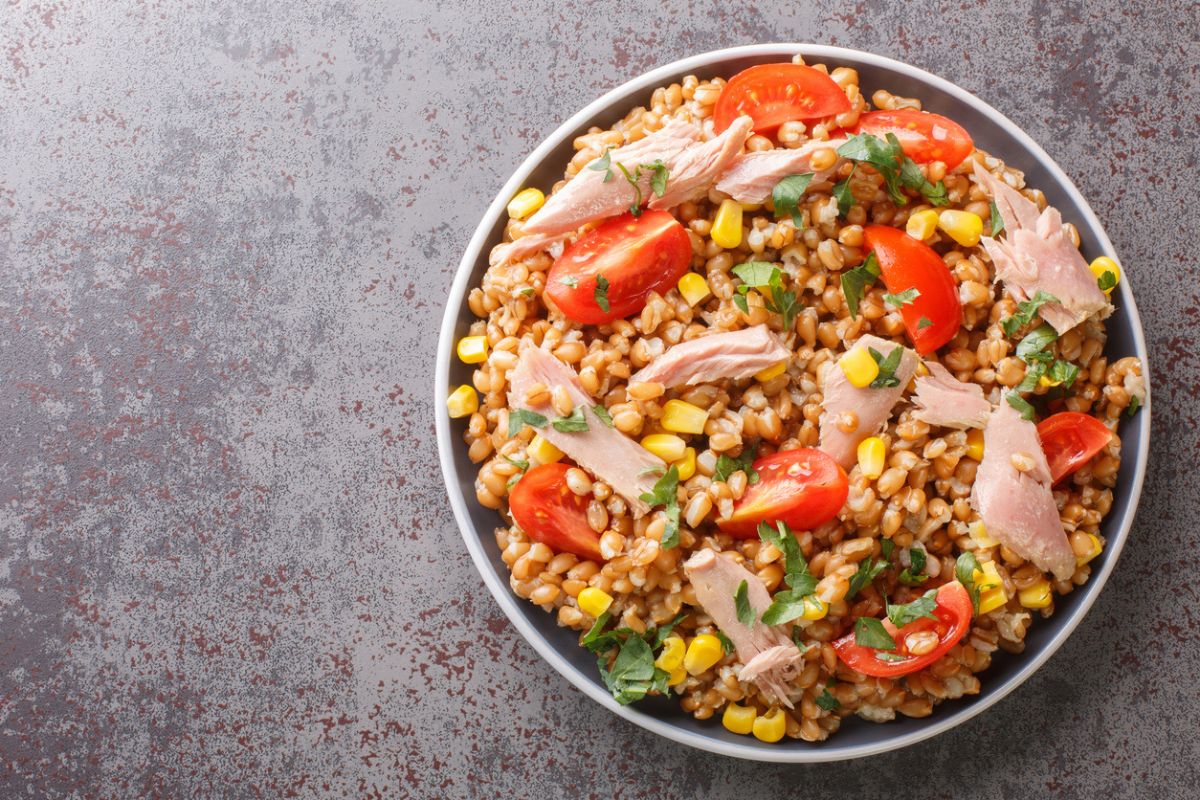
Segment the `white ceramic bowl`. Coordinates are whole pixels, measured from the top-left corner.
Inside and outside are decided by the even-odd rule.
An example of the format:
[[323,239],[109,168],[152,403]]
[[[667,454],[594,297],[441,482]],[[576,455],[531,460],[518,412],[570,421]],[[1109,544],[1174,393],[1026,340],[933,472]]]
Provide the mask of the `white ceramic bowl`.
[[[500,517],[478,504],[473,494],[477,467],[469,461],[463,439],[465,420],[449,420],[444,401],[450,386],[470,382],[471,368],[455,359],[455,344],[474,319],[465,302],[470,288],[477,285],[486,269],[488,250],[500,240],[506,219],[505,206],[516,191],[527,185],[548,187],[558,180],[572,153],[571,141],[593,124],[607,128],[635,105],[647,105],[653,89],[689,75],[729,77],[753,64],[786,61],[799,51],[808,61],[856,68],[866,92],[882,87],[900,95],[920,97],[926,110],[950,116],[965,127],[979,146],[1025,172],[1029,184],[1044,191],[1050,203],[1079,228],[1087,258],[1115,253],[1097,218],[1071,181],[1040,147],[1005,116],[954,84],[921,70],[887,58],[845,48],[800,44],[765,44],[722,50],[687,58],[652,70],[603,95],[566,121],[523,162],[493,200],[470,241],[450,290],[440,336],[435,376],[436,424],[441,465],[453,511],[477,569],[518,632],[569,682],[615,714],[674,741],[724,755],[774,762],[823,762],[875,754],[912,744],[947,730],[975,716],[1013,691],[1053,655],[1090,609],[1116,563],[1133,521],[1145,474],[1150,432],[1150,405],[1122,424],[1123,458],[1113,506],[1102,528],[1108,543],[1087,584],[1056,602],[1056,613],[1048,620],[1037,620],[1026,637],[1026,651],[1017,657],[999,651],[991,667],[981,675],[980,694],[937,705],[931,717],[876,724],[850,717],[828,741],[816,744],[787,740],[772,745],[727,732],[716,718],[701,723],[681,711],[674,699],[652,698],[630,706],[618,706],[600,682],[593,656],[577,645],[577,633],[557,626],[554,616],[512,594],[493,534]],[[1108,322],[1110,356],[1138,355],[1148,368],[1146,346],[1127,271],[1115,295],[1116,312]]]

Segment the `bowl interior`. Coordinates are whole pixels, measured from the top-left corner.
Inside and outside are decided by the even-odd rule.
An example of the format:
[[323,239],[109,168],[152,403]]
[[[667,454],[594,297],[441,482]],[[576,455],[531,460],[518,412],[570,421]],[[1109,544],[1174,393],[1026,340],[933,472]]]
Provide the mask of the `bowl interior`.
[[[492,534],[499,522],[497,514],[474,500],[475,466],[469,460],[462,439],[465,420],[448,420],[443,403],[438,402],[438,434],[447,486],[463,534],[487,583],[514,623],[559,671],[595,699],[637,723],[682,742],[739,757],[778,761],[825,761],[875,753],[919,741],[969,718],[1011,691],[1059,646],[1093,601],[1118,556],[1136,507],[1148,448],[1149,409],[1122,423],[1123,459],[1112,511],[1103,524],[1109,543],[1089,583],[1057,602],[1053,618],[1035,623],[1026,638],[1026,652],[1018,657],[998,651],[991,667],[981,675],[981,694],[939,704],[932,717],[875,724],[850,717],[829,741],[816,744],[787,740],[770,746],[728,732],[715,719],[700,723],[680,710],[675,700],[655,697],[628,708],[617,707],[599,681],[594,657],[577,645],[577,633],[557,626],[554,616],[510,594],[507,572]],[[437,368],[438,397],[444,397],[448,386],[471,382],[471,368],[452,357],[454,340],[464,335],[474,318],[466,304],[466,291],[479,283],[487,267],[487,252],[500,240],[506,218],[502,211],[508,197],[523,185],[547,188],[559,179],[573,152],[571,141],[592,125],[609,127],[635,105],[647,105],[652,89],[694,73],[700,77],[729,76],[753,64],[782,60],[802,51],[808,60],[856,68],[866,94],[880,88],[921,99],[925,109],[952,117],[971,133],[977,145],[1024,172],[1029,185],[1043,189],[1050,203],[1079,228],[1086,258],[1114,252],[1097,219],[1072,184],[1037,146],[1009,121],[977,99],[935,77],[896,62],[852,50],[806,45],[762,45],[707,54],[671,64],[618,88],[571,119],[522,165],[489,209],[469,247],[449,297]],[[1145,347],[1129,283],[1122,281],[1114,315],[1109,319],[1107,352],[1112,358],[1137,353],[1146,363]]]

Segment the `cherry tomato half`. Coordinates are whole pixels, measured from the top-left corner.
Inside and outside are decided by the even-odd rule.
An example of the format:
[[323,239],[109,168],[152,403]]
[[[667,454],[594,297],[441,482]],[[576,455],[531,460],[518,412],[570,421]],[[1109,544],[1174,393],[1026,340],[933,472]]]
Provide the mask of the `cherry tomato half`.
[[[599,325],[640,312],[652,290],[664,295],[688,271],[693,253],[687,230],[668,211],[648,210],[635,217],[628,213],[605,222],[569,246],[555,262],[548,274],[545,291],[565,316],[578,323]],[[604,308],[597,291],[600,276],[609,284],[599,295],[607,301],[608,309]]]
[[1037,426],[1040,440],[1050,468],[1053,483],[1057,484],[1066,476],[1076,471],[1090,460],[1112,440],[1113,434],[1103,423],[1091,416],[1077,412],[1060,412],[1045,419]]
[[957,166],[974,151],[974,143],[967,131],[948,118],[936,114],[909,109],[898,109],[868,112],[861,115],[857,124],[848,130],[852,133],[868,133],[883,139],[887,133],[893,133],[897,138],[904,153],[916,162],[923,163],[942,160],[948,170]]
[[510,512],[517,525],[534,541],[544,543],[556,552],[570,552],[582,558],[605,562],[599,550],[599,536],[588,524],[586,512],[587,500],[571,491],[566,482],[567,464],[551,463],[530,468],[513,487],[509,495]]
[[714,132],[721,133],[741,114],[749,115],[754,121],[754,130],[759,133],[772,131],[785,122],[795,120],[804,121],[834,116],[850,110],[851,104],[843,90],[826,74],[809,66],[787,63],[752,66],[732,77],[726,84],[718,98],[714,111]]
[[752,466],[759,476],[759,481],[748,488],[736,505],[730,517],[718,521],[719,528],[737,538],[753,538],[757,535],[758,522],[781,520],[794,530],[811,530],[834,518],[844,505],[848,495],[848,476],[832,457],[817,449],[804,448],[779,452],[756,460]]
[[[970,595],[961,583],[954,581],[940,587],[936,595],[937,605],[933,613],[938,619],[920,618],[898,629],[886,617],[881,622],[897,643],[894,651],[882,651],[857,644],[853,631],[835,641],[833,645],[840,660],[852,669],[868,676],[890,678],[913,673],[937,661],[949,651],[970,629],[974,610]],[[907,648],[906,639],[911,633],[934,630],[938,637],[938,643],[930,652],[920,655],[911,655]],[[879,658],[880,653],[887,653],[887,660]]]
[[950,340],[961,327],[962,311],[955,279],[941,257],[929,246],[898,229],[887,226],[869,225],[863,230],[867,251],[874,252],[879,264],[883,281],[889,293],[898,294],[915,288],[920,294],[900,308],[902,318],[916,350],[923,355],[933,352]]

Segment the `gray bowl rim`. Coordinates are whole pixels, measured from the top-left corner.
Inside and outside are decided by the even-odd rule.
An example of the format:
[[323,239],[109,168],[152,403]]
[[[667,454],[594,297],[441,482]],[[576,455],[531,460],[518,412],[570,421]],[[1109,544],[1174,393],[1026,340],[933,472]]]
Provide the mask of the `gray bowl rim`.
[[523,161],[491,203],[470,240],[455,275],[447,300],[437,351],[434,400],[440,462],[453,512],[472,560],[494,598],[518,632],[557,671],[583,693],[618,716],[670,740],[713,753],[755,761],[785,763],[820,763],[870,756],[909,746],[937,735],[971,719],[1013,692],[1058,650],[1090,609],[1114,568],[1132,525],[1145,478],[1151,426],[1150,377],[1145,338],[1127,269],[1118,287],[1120,308],[1129,318],[1135,353],[1142,361],[1148,396],[1141,412],[1125,424],[1136,424],[1139,436],[1132,479],[1118,485],[1118,492],[1130,493],[1122,514],[1105,520],[1106,549],[1100,569],[1076,593],[1084,596],[1068,613],[1059,612],[1040,624],[1058,626],[1051,639],[1012,674],[998,683],[987,683],[970,705],[955,701],[940,704],[922,728],[899,735],[880,734],[878,741],[842,746],[835,741],[807,747],[785,748],[742,736],[747,741],[729,742],[686,730],[638,709],[636,705],[622,706],[566,659],[527,621],[507,583],[507,568],[487,557],[468,511],[469,500],[462,488],[473,486],[473,476],[460,476],[455,464],[455,448],[462,448],[461,431],[453,431],[446,405],[457,330],[470,313],[464,304],[470,282],[494,228],[511,197],[546,157],[575,131],[636,92],[646,92],[686,75],[731,60],[791,58],[795,54],[833,64],[851,59],[920,82],[974,108],[1016,139],[1077,205],[1103,253],[1115,252],[1100,222],[1076,186],[1041,147],[1008,118],[971,93],[936,75],[896,60],[848,48],[804,43],[770,43],[727,48],[692,56],[657,67],[609,91],[566,120]]

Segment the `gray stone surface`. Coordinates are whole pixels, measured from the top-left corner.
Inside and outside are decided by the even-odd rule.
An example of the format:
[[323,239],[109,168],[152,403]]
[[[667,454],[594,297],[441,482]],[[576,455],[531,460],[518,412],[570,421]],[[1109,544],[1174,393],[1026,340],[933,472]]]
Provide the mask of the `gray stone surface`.
[[[949,3],[591,4],[587,2],[328,4],[301,2],[10,3],[0,13],[0,797],[356,796],[597,798],[800,797],[1197,797],[1198,593],[1200,298],[1196,216],[1200,11],[1194,2]],[[567,115],[610,87],[656,64],[722,46],[772,40],[815,41],[869,49],[935,71],[1004,110],[1055,156],[1095,206],[1135,284],[1157,370],[1153,460],[1139,519],[1113,579],[1085,623],[1037,677],[981,718],[903,753],[824,767],[768,767],[713,757],[660,740],[600,709],[553,672],[515,635],[472,568],[448,509],[435,455],[430,367],[446,289],[473,224],[516,163]]]

